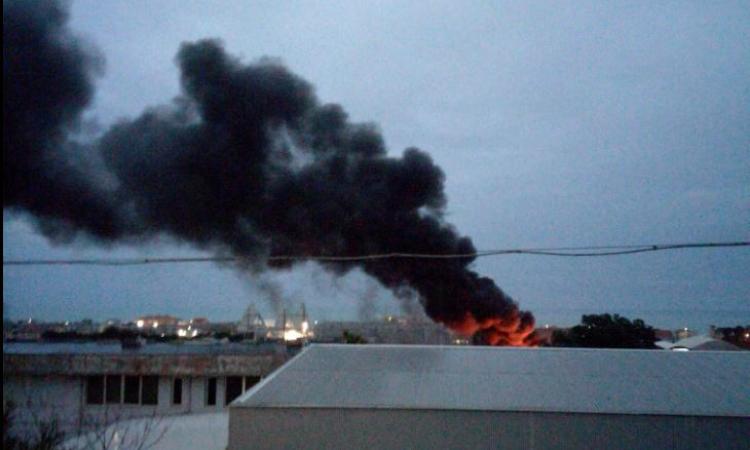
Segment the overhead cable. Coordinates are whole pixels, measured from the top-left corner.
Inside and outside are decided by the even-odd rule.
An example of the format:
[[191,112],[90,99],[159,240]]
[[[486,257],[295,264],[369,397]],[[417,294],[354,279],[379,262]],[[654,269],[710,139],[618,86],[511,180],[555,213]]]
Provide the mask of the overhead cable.
[[305,260],[325,262],[349,262],[373,260],[406,259],[472,259],[482,257],[508,255],[525,255],[567,257],[597,257],[627,255],[670,250],[687,249],[741,247],[750,246],[750,241],[737,241],[733,242],[710,242],[666,244],[622,245],[571,247],[529,248],[487,250],[467,253],[446,253],[448,254],[396,252],[355,255],[272,255],[252,257],[222,256],[118,258],[56,259],[20,259],[3,261],[3,266],[42,266],[65,265],[114,266],[124,266],[160,264],[203,263],[207,262],[222,263],[237,263],[259,261],[301,261]]

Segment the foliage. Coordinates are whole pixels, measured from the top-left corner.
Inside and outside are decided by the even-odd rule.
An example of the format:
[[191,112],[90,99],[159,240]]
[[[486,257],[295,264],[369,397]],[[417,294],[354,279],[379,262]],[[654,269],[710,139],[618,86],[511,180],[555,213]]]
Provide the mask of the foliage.
[[366,344],[367,340],[360,335],[353,333],[348,330],[344,330],[342,334],[342,339],[344,343],[349,344]]
[[654,344],[656,340],[654,329],[646,324],[640,319],[630,320],[618,315],[602,314],[600,315],[582,315],[581,324],[566,330],[555,330],[552,341],[552,346],[563,347],[623,348],[639,348],[652,349],[656,348]]
[[725,341],[742,348],[750,350],[750,325],[746,326],[728,327],[720,327],[715,330],[715,334]]
[[65,450],[69,448],[84,450],[149,450],[156,446],[166,434],[168,428],[162,421],[162,416],[153,408],[149,416],[137,418],[135,422],[130,420],[119,410],[104,409],[101,414],[88,416],[74,435],[64,433],[55,415],[44,420],[32,413],[31,427],[24,432],[13,432],[17,409],[12,401],[6,401],[3,408],[3,450]]
[[11,402],[5,402],[3,409],[3,450],[52,450],[61,449],[64,439],[64,434],[60,429],[56,420],[36,421],[34,425],[34,434],[25,438],[16,435],[12,432],[15,415],[15,405]]

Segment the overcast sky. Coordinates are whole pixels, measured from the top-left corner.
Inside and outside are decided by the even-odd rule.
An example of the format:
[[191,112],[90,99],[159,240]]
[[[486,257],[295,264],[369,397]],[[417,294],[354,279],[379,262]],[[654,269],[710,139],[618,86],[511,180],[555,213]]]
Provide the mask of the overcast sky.
[[[447,174],[448,220],[474,239],[477,249],[740,240],[750,240],[750,4],[746,2],[338,2],[80,1],[73,2],[71,26],[106,57],[106,73],[98,82],[95,102],[87,116],[102,129],[121,117],[133,117],[149,106],[167,103],[180,91],[174,56],[180,43],[206,37],[222,38],[228,51],[249,61],[265,55],[279,58],[292,70],[315,85],[320,100],[342,104],[354,121],[378,122],[392,155],[411,145],[428,151]],[[750,324],[750,250],[699,250],[592,259],[509,256],[479,259],[475,266],[544,322],[557,320],[559,311],[623,312],[648,317],[656,311],[684,310],[696,315],[724,314]],[[3,267],[4,317],[49,319],[124,318],[152,312],[237,320],[248,303],[266,304],[254,281],[229,269],[197,265],[117,268],[72,267]],[[357,298],[373,293],[373,283],[357,273],[338,281],[310,264],[294,271],[267,275],[283,284],[289,303],[305,301],[314,318],[355,318],[362,308]],[[3,259],[191,255],[198,251],[161,242],[144,247],[99,249],[84,243],[63,247],[50,246],[23,218],[4,215]],[[377,296],[378,313],[399,311],[395,301],[384,291]]]

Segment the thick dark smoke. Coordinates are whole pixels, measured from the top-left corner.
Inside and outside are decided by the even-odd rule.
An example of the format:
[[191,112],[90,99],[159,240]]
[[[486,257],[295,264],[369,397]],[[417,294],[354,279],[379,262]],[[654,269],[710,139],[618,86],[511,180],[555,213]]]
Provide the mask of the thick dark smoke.
[[[92,79],[101,65],[66,29],[67,12],[56,3],[6,1],[3,6],[4,207],[33,214],[44,233],[56,239],[74,234],[111,242],[137,240],[164,233],[199,247],[262,262],[277,255],[326,255],[349,256],[396,252],[437,254],[474,252],[473,243],[443,221],[444,174],[425,151],[409,147],[401,157],[389,157],[376,125],[351,123],[341,106],[319,103],[312,86],[270,58],[245,65],[225,52],[220,41],[206,40],[182,45],[176,57],[184,94],[169,105],[149,110],[136,119],[117,123],[90,147],[73,143],[71,136],[92,96]],[[327,268],[341,274],[357,266],[394,291],[409,289],[417,292],[428,316],[466,334],[478,334],[487,344],[530,344],[533,320],[491,281],[470,270],[471,258],[459,259],[398,259],[326,263]],[[293,262],[273,260],[268,267],[290,266]],[[88,161],[103,160],[101,169]]]
[[67,11],[55,2],[3,2],[3,207],[27,211],[40,219],[43,228],[50,237],[57,237],[71,230],[80,230],[95,235],[112,235],[115,218],[110,199],[98,187],[93,185],[84,150],[66,138],[77,129],[82,111],[87,107],[93,95],[92,79],[101,69],[103,61],[95,54],[86,50],[66,29]]

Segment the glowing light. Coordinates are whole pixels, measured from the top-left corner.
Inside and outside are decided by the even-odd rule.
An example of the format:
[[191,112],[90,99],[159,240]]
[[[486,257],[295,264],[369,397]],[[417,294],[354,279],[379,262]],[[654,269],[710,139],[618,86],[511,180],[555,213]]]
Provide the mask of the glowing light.
[[142,320],[137,320],[136,325],[139,328],[143,328],[144,326],[144,321]]
[[294,329],[289,329],[291,330],[286,330],[283,337],[285,341],[295,341],[304,338],[304,335],[298,331]]
[[303,321],[301,325],[301,330],[303,334],[306,334],[308,331],[309,325],[307,321]]
[[154,321],[152,326],[154,327],[152,328],[158,328],[159,324],[159,322],[158,321]]
[[177,330],[177,335],[180,337],[186,337],[187,335],[187,330],[181,328]]

